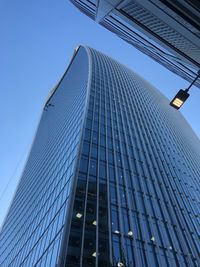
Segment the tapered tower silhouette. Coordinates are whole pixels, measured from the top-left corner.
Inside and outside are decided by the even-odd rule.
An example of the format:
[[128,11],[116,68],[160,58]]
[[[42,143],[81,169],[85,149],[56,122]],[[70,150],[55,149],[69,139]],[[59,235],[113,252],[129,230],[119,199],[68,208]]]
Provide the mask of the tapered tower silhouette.
[[31,150],[17,190],[1,231],[0,238],[0,266],[28,266],[60,266],[72,267],[79,266],[124,266],[149,267],[200,266],[199,251],[200,215],[200,197],[199,193],[200,183],[200,142],[181,114],[169,106],[169,101],[156,89],[132,71],[109,57],[92,49],[80,46],[76,50],[67,70],[58,84],[51,93],[45,105]]

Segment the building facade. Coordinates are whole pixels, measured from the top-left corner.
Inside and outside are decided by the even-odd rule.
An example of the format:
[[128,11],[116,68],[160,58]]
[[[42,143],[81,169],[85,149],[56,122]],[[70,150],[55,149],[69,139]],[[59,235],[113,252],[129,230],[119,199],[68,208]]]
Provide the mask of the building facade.
[[[176,0],[94,0],[70,0],[76,6],[84,13],[96,21],[109,30],[115,33],[120,37],[170,70],[190,82],[194,79],[200,67],[200,8],[199,1],[191,0],[188,1]],[[200,87],[200,82],[196,81],[196,86]]]
[[76,49],[68,69],[49,97],[45,105],[31,151],[14,198],[2,228],[0,236],[0,266],[25,267],[35,266],[46,267],[106,266],[153,267],[175,267],[200,266],[200,193],[200,142],[180,113],[170,107],[167,99],[147,82],[127,68],[114,60],[92,49],[80,46]]

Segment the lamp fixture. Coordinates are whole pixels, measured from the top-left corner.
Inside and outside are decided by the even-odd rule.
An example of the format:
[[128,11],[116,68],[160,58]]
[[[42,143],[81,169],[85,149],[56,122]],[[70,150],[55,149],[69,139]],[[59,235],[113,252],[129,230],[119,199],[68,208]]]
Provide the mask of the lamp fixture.
[[91,223],[95,226],[97,225],[97,224],[96,220],[95,220]]
[[189,96],[188,90],[186,89],[187,90],[183,90],[181,89],[172,100],[170,103],[171,106],[178,110],[183,104]]
[[128,232],[128,236],[132,237],[133,236],[133,232],[131,230]]
[[170,107],[171,106],[178,110],[184,103],[186,101],[190,94],[188,92],[189,90],[196,81],[200,76],[200,70],[199,70],[196,77],[187,89],[183,90],[182,89],[178,91],[178,92],[175,97],[174,97],[170,103]]
[[152,243],[153,242],[155,241],[155,237],[153,235],[151,238]]
[[96,252],[93,252],[92,255],[94,257],[96,257]]
[[78,212],[76,215],[76,216],[79,220],[82,216],[82,214]]

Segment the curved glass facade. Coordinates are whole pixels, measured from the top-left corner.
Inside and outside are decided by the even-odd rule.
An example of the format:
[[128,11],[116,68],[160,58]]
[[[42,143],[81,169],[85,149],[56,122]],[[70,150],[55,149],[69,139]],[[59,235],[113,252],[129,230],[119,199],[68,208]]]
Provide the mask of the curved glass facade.
[[[92,72],[88,106],[78,170],[78,178],[67,251],[60,266],[74,267],[79,266],[126,266],[132,267],[153,266],[198,266],[200,247],[199,241],[200,221],[199,190],[200,164],[200,142],[180,113],[169,106],[169,101],[158,91],[145,81],[128,69],[117,62],[98,52],[90,49],[90,55],[92,63]],[[81,217],[76,216],[81,213]]]
[[108,266],[147,267],[175,267],[200,266],[200,204],[200,142],[180,113],[170,107],[167,99],[147,82],[127,68],[114,60],[90,48],[80,47],[76,52],[67,71],[45,105],[34,143],[17,191],[1,232],[1,251],[0,266],[35,266],[84,267],[93,266],[104,267]]
[[69,197],[71,190],[71,186],[73,179],[77,152],[80,141],[80,137],[85,106],[86,91],[88,76],[88,58],[85,50],[79,50],[76,57],[72,61],[70,66],[57,86],[56,90],[46,104],[44,108],[32,148],[16,193],[0,234],[0,266],[24,266],[28,267],[33,266],[56,266],[62,236],[66,211],[70,208]]

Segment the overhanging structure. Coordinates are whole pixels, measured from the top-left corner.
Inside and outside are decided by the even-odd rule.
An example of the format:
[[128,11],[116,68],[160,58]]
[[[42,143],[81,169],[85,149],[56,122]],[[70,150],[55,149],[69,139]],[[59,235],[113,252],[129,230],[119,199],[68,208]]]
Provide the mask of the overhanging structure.
[[[199,1],[192,0],[188,1],[174,0],[98,0],[71,0],[81,11],[111,31],[115,33],[120,37],[173,72],[190,82],[195,78],[197,72],[200,68],[200,8]],[[200,88],[200,82],[198,81],[194,84]]]

